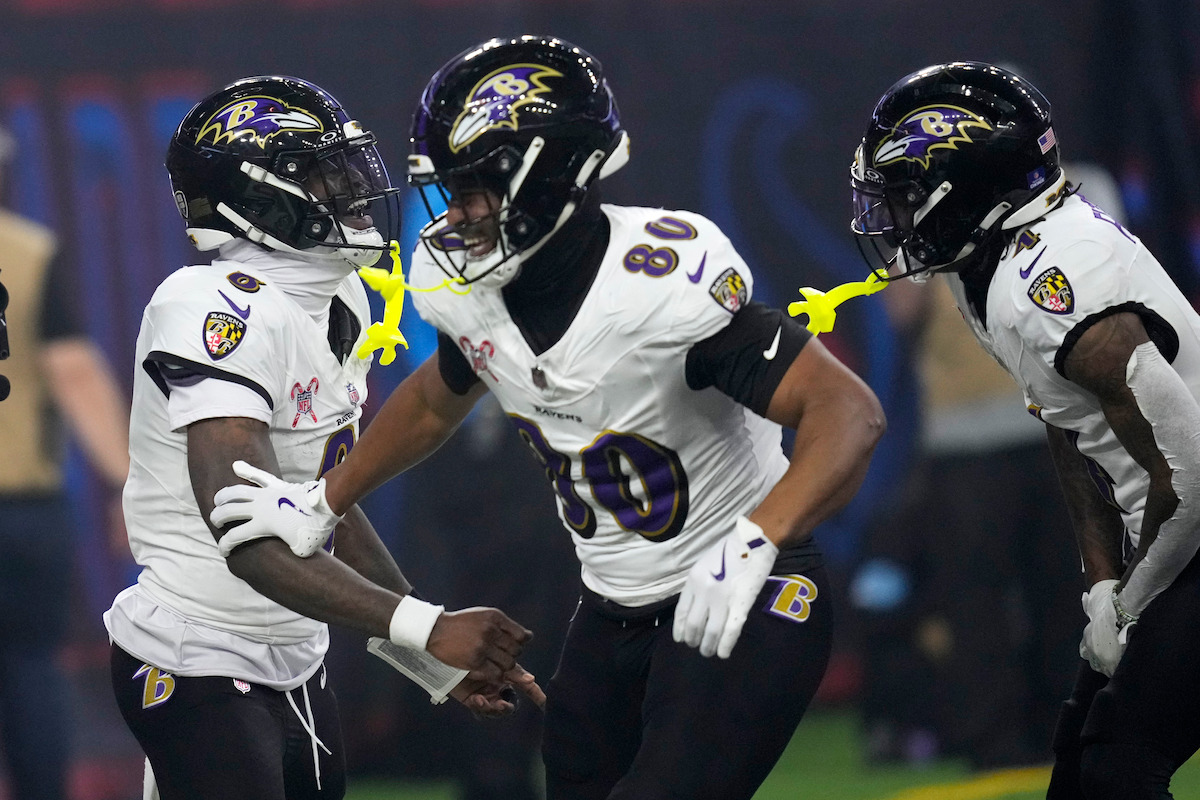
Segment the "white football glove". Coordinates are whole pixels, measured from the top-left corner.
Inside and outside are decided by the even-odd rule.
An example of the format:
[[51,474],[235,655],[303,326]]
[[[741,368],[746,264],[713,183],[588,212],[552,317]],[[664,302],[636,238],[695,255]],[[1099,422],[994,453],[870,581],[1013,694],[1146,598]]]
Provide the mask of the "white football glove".
[[299,484],[286,481],[240,460],[233,463],[233,470],[238,477],[254,482],[255,486],[237,484],[220,489],[213,498],[216,506],[210,516],[213,526],[220,528],[238,520],[246,520],[243,524],[233,527],[221,537],[218,543],[219,553],[225,558],[239,545],[258,538],[277,537],[286,542],[295,555],[305,558],[311,556],[325,544],[342,517],[333,513],[326,500],[324,478]]
[[688,574],[674,615],[673,640],[698,648],[703,656],[711,657],[714,653],[723,659],[728,658],[739,637],[750,610],[776,559],[778,548],[765,536],[761,527],[740,515],[733,531],[702,553]]
[[1113,591],[1120,581],[1111,579],[1099,581],[1082,598],[1083,607],[1089,619],[1089,623],[1085,627],[1079,650],[1081,656],[1088,661],[1093,670],[1111,677],[1123,653],[1127,639],[1127,631],[1118,631],[1116,610],[1113,604]]

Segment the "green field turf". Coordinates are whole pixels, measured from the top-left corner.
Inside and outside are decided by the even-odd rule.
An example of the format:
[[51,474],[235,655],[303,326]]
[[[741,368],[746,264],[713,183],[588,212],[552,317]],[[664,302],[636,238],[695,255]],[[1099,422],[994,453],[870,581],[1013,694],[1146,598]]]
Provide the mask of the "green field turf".
[[[787,751],[754,800],[1042,800],[1049,777],[1049,765],[971,775],[963,763],[943,760],[923,767],[874,767],[863,763],[853,715],[842,712],[822,711],[807,715]],[[439,783],[407,783],[352,779],[346,800],[457,800],[451,785]],[[1176,798],[1200,798],[1200,757],[1194,758],[1178,772],[1171,786]]]

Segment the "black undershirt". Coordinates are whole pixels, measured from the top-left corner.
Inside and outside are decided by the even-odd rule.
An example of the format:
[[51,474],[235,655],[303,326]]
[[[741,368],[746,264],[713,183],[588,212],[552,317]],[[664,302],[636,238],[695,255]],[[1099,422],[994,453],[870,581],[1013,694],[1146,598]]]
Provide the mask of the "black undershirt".
[[598,193],[591,190],[582,208],[559,230],[545,247],[522,264],[518,276],[502,288],[502,296],[510,316],[535,355],[540,355],[560,340],[577,314],[598,271],[608,245],[611,230],[608,218],[600,209]]

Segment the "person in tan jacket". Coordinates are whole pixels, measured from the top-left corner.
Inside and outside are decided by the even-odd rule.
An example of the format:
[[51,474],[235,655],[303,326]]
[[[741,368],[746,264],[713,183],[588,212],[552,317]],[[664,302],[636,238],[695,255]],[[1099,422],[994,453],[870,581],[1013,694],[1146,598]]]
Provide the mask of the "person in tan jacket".
[[[0,206],[0,279],[10,296],[6,315],[10,355],[0,365],[12,388],[0,405],[0,553],[0,686],[0,745],[5,756],[12,800],[57,800],[65,797],[70,755],[70,715],[65,680],[56,662],[67,628],[74,545],[73,524],[62,471],[67,434],[72,435],[98,477],[110,488],[112,510],[119,511],[119,491],[128,471],[128,403],[104,356],[82,329],[80,317],[70,303],[65,263],[53,232]],[[0,198],[4,198],[4,168],[15,152],[15,139],[0,127]],[[119,513],[109,513],[108,518],[118,525]]]

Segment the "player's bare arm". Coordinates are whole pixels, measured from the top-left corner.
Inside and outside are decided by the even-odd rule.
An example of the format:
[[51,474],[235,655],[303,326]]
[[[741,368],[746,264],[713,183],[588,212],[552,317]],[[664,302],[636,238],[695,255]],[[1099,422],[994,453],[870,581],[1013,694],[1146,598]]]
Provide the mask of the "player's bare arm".
[[1065,432],[1047,424],[1047,440],[1067,505],[1082,561],[1086,584],[1091,586],[1102,580],[1120,579],[1122,570],[1122,541],[1125,529],[1119,512],[1104,500],[1088,472],[1085,459],[1070,443]]
[[1162,523],[1171,517],[1179,502],[1171,483],[1172,472],[1157,443],[1151,424],[1145,417],[1127,381],[1127,367],[1135,348],[1151,341],[1141,321],[1134,313],[1118,313],[1099,321],[1083,334],[1067,356],[1064,369],[1066,377],[1096,395],[1106,418],[1118,438],[1131,457],[1150,474],[1150,486],[1146,502],[1138,552],[1126,572],[1121,586],[1153,542]]
[[698,648],[703,656],[730,657],[752,604],[770,572],[780,548],[804,541],[818,524],[847,504],[860,487],[876,443],[887,427],[882,409],[872,390],[814,338],[804,344],[772,394],[765,416],[772,421],[796,429],[795,447],[788,469],[755,510],[735,521],[730,534],[701,555],[688,574],[674,616],[673,639]]
[[[226,559],[231,572],[249,583],[258,592],[310,618],[359,630],[374,637],[391,638],[392,619],[404,593],[396,590],[407,584],[399,570],[377,565],[366,568],[369,573],[383,572],[390,589],[369,580],[349,565],[320,549],[309,558],[298,558],[281,538],[263,537],[239,546]],[[524,642],[532,635],[496,609],[471,609],[439,616],[429,636],[427,650],[445,663],[472,671],[475,679],[497,682],[512,668]],[[278,472],[265,423],[245,418],[215,418],[194,423],[188,427],[188,452],[193,488],[202,514],[207,521],[214,506],[213,498],[219,487],[240,482],[230,465],[236,460],[254,461]],[[347,534],[352,559],[359,560],[382,548],[382,543],[366,545],[365,538],[379,539],[359,510],[345,517],[338,530]],[[212,529],[218,541],[225,531]]]
[[432,453],[454,432],[487,388],[479,383],[464,395],[456,395],[441,378],[435,354],[403,381],[391,394],[344,461],[326,474],[326,497],[331,508],[338,512],[344,510],[392,477],[415,465]]
[[766,413],[768,419],[796,430],[796,439],[789,469],[750,517],[778,547],[802,540],[820,523],[846,505],[856,494],[865,476],[876,444],[887,427],[882,407],[872,390],[815,338],[806,343],[775,390]]

